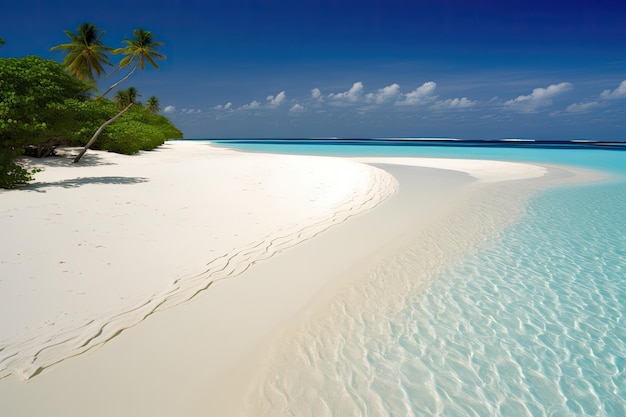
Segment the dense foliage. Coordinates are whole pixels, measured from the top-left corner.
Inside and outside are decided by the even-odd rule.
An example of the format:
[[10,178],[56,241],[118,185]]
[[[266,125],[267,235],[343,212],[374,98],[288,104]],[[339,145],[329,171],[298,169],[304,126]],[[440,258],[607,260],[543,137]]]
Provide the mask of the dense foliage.
[[80,95],[86,90],[86,85],[74,78],[68,76],[58,63],[33,56],[19,59],[15,58],[0,59],[0,137],[4,145],[9,140],[14,147],[29,143],[37,144],[49,137],[57,135],[63,128],[65,120],[58,118],[64,110],[66,100],[79,100],[85,97]]
[[30,173],[13,162],[15,158],[24,152],[25,147],[31,145],[41,147],[45,142],[67,133],[68,121],[72,116],[66,110],[66,100],[78,103],[85,88],[83,83],[67,75],[59,63],[32,56],[20,59],[14,58],[0,59],[0,187],[9,188],[26,183],[31,179]]
[[[28,182],[31,174],[15,163],[16,157],[24,153],[25,148],[35,148],[38,156],[44,155],[57,145],[64,144],[75,146],[84,146],[99,126],[119,112],[115,102],[105,99],[89,100],[90,86],[67,73],[59,63],[33,56],[23,58],[0,58],[0,188],[11,188]],[[182,137],[182,133],[163,116],[152,113],[140,104],[134,104],[116,123],[108,126],[93,147],[128,154],[152,149],[169,139]]]

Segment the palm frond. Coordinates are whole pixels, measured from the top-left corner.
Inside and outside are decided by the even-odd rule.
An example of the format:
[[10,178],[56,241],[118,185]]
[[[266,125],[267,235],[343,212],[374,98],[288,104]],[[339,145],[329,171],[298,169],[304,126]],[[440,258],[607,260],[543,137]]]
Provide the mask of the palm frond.
[[104,66],[112,66],[107,54],[114,49],[103,44],[101,39],[104,33],[93,24],[86,22],[79,25],[76,34],[68,30],[64,30],[65,35],[70,39],[70,43],[61,44],[51,48],[51,51],[61,50],[66,52],[63,63],[69,73],[79,79],[92,82],[106,72]]

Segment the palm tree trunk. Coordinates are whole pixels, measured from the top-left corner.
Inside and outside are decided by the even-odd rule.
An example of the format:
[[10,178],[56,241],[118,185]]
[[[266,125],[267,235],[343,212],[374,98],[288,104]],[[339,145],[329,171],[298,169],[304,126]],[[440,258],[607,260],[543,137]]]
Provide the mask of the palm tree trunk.
[[100,126],[100,128],[96,131],[92,137],[82,150],[73,161],[75,163],[79,162],[79,161],[85,153],[93,144],[102,132],[106,127],[114,122],[126,112],[134,103],[131,102],[122,110],[112,118],[108,120]]
[[123,78],[119,81],[115,83],[104,92],[99,98],[102,98],[112,90],[125,81],[136,71],[139,65],[139,61],[133,68],[129,74],[128,74]]

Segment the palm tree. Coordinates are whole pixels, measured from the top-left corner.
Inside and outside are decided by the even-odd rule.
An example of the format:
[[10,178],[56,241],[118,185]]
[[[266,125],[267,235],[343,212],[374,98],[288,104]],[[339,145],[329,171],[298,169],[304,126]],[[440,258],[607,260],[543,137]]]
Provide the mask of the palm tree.
[[147,100],[146,105],[147,110],[151,113],[157,113],[160,111],[160,107],[158,98],[154,96],[152,96]]
[[127,92],[124,90],[118,90],[114,96],[113,99],[115,101],[118,108],[123,108],[127,105],[128,105],[129,101]]
[[79,25],[76,33],[66,30],[63,32],[67,35],[71,42],[53,47],[50,51],[61,50],[68,52],[63,61],[66,70],[73,76],[83,81],[88,81],[94,84],[96,76],[98,77],[105,72],[104,65],[113,66],[109,60],[108,53],[114,49],[104,45],[101,39],[104,34],[102,30],[98,29],[94,24],[87,22]]
[[102,96],[104,96],[120,84],[128,79],[138,68],[145,69],[146,61],[155,68],[160,69],[154,59],[166,59],[166,56],[157,52],[157,48],[163,45],[163,42],[154,42],[152,32],[140,28],[133,31],[134,38],[129,40],[124,40],[127,46],[113,50],[113,54],[125,54],[115,71],[109,75],[111,75],[119,70],[128,66],[134,62],[132,70],[123,78],[111,86]]
[[[149,32],[142,28],[134,30],[134,39],[124,41],[128,46],[111,51],[115,54],[121,53],[125,55],[120,62],[115,70],[109,76],[121,69],[126,67],[133,62],[135,63],[129,74],[113,85],[99,97],[103,97],[120,84],[126,80],[139,68],[144,70],[146,61],[157,69],[159,68],[154,59],[166,59],[165,55],[156,52],[156,48],[163,45],[163,42],[155,42],[150,31]],[[94,134],[84,148],[74,160],[74,164],[78,162],[84,154],[92,145],[105,128],[124,114],[134,103],[138,94],[135,88],[129,88],[126,93],[122,93],[119,98],[127,99],[127,105],[116,115],[112,118],[106,121]],[[120,107],[123,103],[118,101]],[[126,94],[130,97],[123,97]]]
[[127,111],[134,104],[136,104],[136,100],[139,95],[135,87],[130,87],[126,90],[118,90],[115,96],[116,101],[118,106],[121,110],[113,117],[102,124],[89,141],[75,158],[74,163],[78,162],[86,152],[93,144],[106,127],[113,123]]
[[5,43],[4,39],[0,38],[0,45],[6,44]]
[[135,87],[130,87],[126,90],[118,90],[114,98],[117,104],[118,108],[123,109],[129,104],[135,104],[137,99],[139,95]]
[[136,88],[131,86],[126,91],[128,102],[135,103],[137,99],[140,95],[137,90]]

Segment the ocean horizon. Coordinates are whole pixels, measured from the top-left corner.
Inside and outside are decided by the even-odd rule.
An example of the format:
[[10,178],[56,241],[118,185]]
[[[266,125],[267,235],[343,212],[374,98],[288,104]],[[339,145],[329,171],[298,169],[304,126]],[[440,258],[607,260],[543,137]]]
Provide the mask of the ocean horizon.
[[461,158],[472,159],[487,159],[569,165],[609,172],[619,175],[625,172],[623,151],[626,151],[626,141],[566,140],[512,139],[487,139],[483,140],[448,138],[268,138],[230,138],[228,139],[182,139],[193,141],[207,141],[224,146],[254,152],[266,152],[329,156],[383,156]]
[[[367,297],[377,302],[361,304],[361,308],[342,307],[342,312],[328,321],[306,327],[296,343],[269,360],[274,373],[286,378],[261,382],[264,415],[302,415],[315,403],[315,415],[381,415],[614,416],[626,415],[626,224],[626,153],[621,145],[606,147],[587,142],[545,143],[514,141],[484,143],[420,140],[412,146],[379,140],[362,143],[331,140],[280,141],[282,140],[210,140],[217,145],[254,152],[291,153],[314,155],[432,157],[490,159],[569,166],[608,173],[608,180],[596,183],[553,187],[540,191],[529,200],[520,219],[497,234],[495,238],[464,255],[460,261],[442,264],[426,284],[392,289],[384,283],[422,279],[412,275],[420,256],[419,245],[409,245],[375,272]],[[488,206],[482,216],[493,215],[499,208]],[[288,401],[298,397],[297,404]]]

